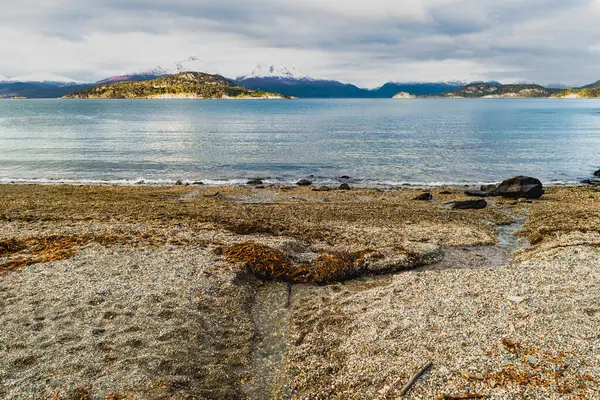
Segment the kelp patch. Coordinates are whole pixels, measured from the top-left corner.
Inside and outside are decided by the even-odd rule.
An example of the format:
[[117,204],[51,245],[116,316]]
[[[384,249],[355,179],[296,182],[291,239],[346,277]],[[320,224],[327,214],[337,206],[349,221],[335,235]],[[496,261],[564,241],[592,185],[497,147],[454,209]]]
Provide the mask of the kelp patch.
[[151,246],[158,246],[166,244],[177,245],[197,244],[205,246],[207,242],[200,240],[191,240],[183,238],[172,237],[167,234],[155,231],[146,231],[148,232],[130,234],[121,232],[116,233],[68,235],[52,235],[43,237],[11,238],[0,242],[0,273],[14,270],[34,264],[68,259],[74,256],[79,249],[91,243],[97,243],[103,246],[131,244],[143,244]]
[[311,282],[324,283],[347,280],[363,274],[367,269],[367,259],[372,258],[380,258],[379,254],[373,250],[368,249],[356,252],[335,252],[319,254],[314,261],[296,261],[282,251],[260,244],[249,242],[243,242],[224,248],[217,249],[217,254],[224,256],[229,262],[242,263],[254,275],[262,279],[269,279],[295,283],[307,283]]
[[105,234],[103,235],[97,235],[85,234],[87,235],[69,236],[54,235],[40,238],[34,237],[22,239],[11,239],[0,242],[0,272],[13,270],[33,264],[62,260],[70,258],[77,253],[77,248],[81,247],[91,242],[96,242],[104,245],[115,244],[123,239],[118,236]]

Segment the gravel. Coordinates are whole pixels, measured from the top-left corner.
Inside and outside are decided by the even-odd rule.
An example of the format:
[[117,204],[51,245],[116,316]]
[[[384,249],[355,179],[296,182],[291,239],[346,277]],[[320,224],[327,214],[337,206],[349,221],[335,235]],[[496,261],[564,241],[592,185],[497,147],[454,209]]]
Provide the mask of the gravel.
[[[421,399],[441,398],[445,395],[479,393],[494,399],[553,398],[600,399],[600,296],[600,251],[589,247],[560,248],[518,264],[494,269],[449,269],[438,271],[412,271],[390,276],[368,278],[326,287],[303,286],[295,289],[285,373],[290,377],[289,384],[299,399],[341,398],[346,399],[396,398],[404,383],[427,361],[433,361],[433,369],[416,383],[406,398]],[[519,343],[521,354],[512,354],[502,342],[507,340]],[[515,297],[523,297],[523,302],[511,301]]]
[[28,399],[73,398],[78,390],[86,389],[96,398],[104,399],[112,394],[129,395],[143,399],[174,398],[235,398],[240,390],[239,383],[250,352],[253,324],[247,310],[254,290],[248,282],[235,282],[237,275],[225,270],[214,271],[211,252],[204,248],[163,246],[158,248],[122,247],[105,248],[93,244],[69,260],[37,265],[0,277],[0,352],[0,397],[8,399]]
[[[541,200],[526,205],[493,199],[485,210],[441,210],[439,204],[462,197],[459,192],[434,189],[432,202],[412,201],[419,190],[369,190],[314,192],[309,188],[261,189],[230,187],[118,188],[4,185],[0,187],[0,240],[44,240],[54,235],[74,237],[111,235],[118,239],[103,246],[93,241],[72,249],[74,256],[4,272],[2,265],[35,249],[0,253],[0,399],[217,399],[260,398],[327,399],[394,399],[415,372],[430,360],[433,364],[405,396],[411,399],[435,399],[447,396],[482,395],[494,399],[600,399],[600,218],[597,209],[600,194],[585,188],[551,188]],[[326,285],[263,283],[249,274],[244,265],[230,263],[216,250],[245,241],[275,248],[299,262],[309,262],[322,254],[376,249],[383,256],[378,273],[407,255],[433,263],[423,268]],[[510,255],[519,246],[511,235],[515,218],[526,223],[520,235],[534,244]]]

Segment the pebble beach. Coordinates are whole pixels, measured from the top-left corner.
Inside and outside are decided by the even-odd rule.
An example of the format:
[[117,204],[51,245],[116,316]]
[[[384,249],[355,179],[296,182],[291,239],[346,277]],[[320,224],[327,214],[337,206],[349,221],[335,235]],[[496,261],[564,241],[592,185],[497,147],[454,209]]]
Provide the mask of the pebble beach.
[[600,398],[600,192],[593,186],[548,188],[540,200],[488,198],[467,210],[448,206],[469,200],[461,187],[411,188],[324,188],[288,186],[101,186],[0,184],[0,398],[17,399],[590,399]]

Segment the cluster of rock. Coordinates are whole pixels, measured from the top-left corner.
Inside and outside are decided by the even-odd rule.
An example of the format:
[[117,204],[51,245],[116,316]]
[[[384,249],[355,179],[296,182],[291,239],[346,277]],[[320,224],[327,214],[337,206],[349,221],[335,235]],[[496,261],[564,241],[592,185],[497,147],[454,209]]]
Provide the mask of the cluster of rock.
[[[487,201],[482,198],[489,197],[499,197],[515,199],[525,199],[529,200],[541,198],[545,192],[543,188],[543,184],[538,179],[524,176],[518,176],[506,180],[497,185],[486,185],[476,190],[471,189],[464,192],[464,194],[470,197],[479,197],[479,199],[474,199],[470,198],[455,200],[443,203],[442,207],[453,209],[484,209],[487,205]],[[434,199],[430,192],[425,192],[414,198],[414,200],[426,201]],[[598,173],[600,177],[600,171]]]
[[[250,186],[259,187],[264,187],[263,185],[264,183],[262,179],[258,178],[247,180],[246,184]],[[313,186],[313,181],[306,179],[301,179],[296,182],[296,186]],[[339,189],[342,190],[351,190],[351,186],[345,182],[340,184]],[[331,189],[330,187],[326,186],[321,186],[312,190],[319,191],[327,191]],[[348,176],[343,176],[338,179],[347,180],[351,178]]]
[[581,182],[584,184],[598,186],[600,186],[600,170],[594,171],[593,178],[589,179],[586,179]]

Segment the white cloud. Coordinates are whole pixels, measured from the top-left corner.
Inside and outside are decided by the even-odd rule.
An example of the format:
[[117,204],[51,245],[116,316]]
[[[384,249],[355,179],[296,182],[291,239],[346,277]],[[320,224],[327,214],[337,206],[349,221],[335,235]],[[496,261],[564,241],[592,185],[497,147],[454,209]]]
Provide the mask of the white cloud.
[[600,59],[597,39],[600,35],[600,0],[507,0],[500,2],[493,0],[308,0],[301,1],[255,0],[251,3],[242,0],[83,0],[23,0],[3,4],[0,16],[0,73],[8,77],[43,72],[90,80],[164,64],[193,55],[199,56],[228,76],[237,76],[251,71],[256,63],[288,63],[311,75],[341,79],[373,87],[390,80],[498,79],[583,84],[600,79],[595,67]]

